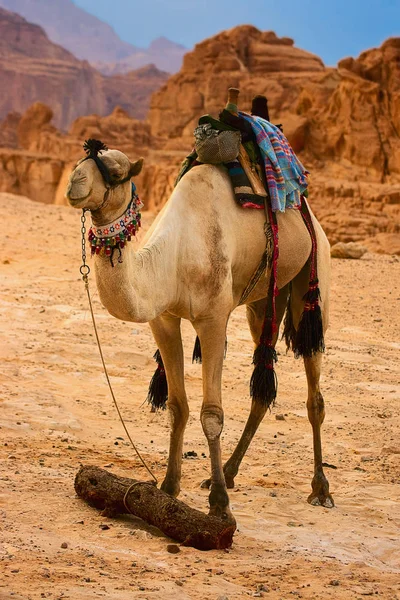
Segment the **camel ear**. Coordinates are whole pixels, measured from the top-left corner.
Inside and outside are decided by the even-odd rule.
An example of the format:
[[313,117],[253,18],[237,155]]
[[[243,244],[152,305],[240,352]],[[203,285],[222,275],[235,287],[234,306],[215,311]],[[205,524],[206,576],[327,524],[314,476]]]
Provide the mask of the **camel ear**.
[[131,163],[130,162],[130,167],[129,176],[132,177],[137,175],[141,172],[143,165],[144,160],[145,159],[141,158],[136,161],[137,162]]
[[124,175],[124,167],[119,164],[116,160],[111,157],[106,155],[101,159],[106,166],[110,175],[112,182],[118,182],[118,180],[122,179]]

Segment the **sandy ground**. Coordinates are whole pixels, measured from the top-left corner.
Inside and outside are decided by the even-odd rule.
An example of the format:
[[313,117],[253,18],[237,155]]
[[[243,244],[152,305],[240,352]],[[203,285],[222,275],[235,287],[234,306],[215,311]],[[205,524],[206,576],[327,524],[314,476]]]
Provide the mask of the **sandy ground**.
[[[80,259],[79,214],[66,207],[44,206],[16,196],[0,194],[0,217],[3,224],[1,259],[1,324],[0,511],[1,525],[0,598],[31,599],[42,598],[84,600],[104,597],[108,599],[238,599],[256,596],[280,600],[295,597],[309,599],[332,598],[356,599],[374,595],[387,599],[400,599],[400,511],[399,324],[400,260],[395,257],[369,254],[359,261],[333,261],[332,319],[321,381],[328,412],[323,430],[324,460],[335,468],[326,469],[337,507],[331,510],[306,504],[312,476],[312,436],[305,409],[306,385],[302,362],[285,355],[283,343],[279,343],[279,399],[276,407],[264,421],[244,461],[230,500],[239,525],[231,550],[203,553],[187,547],[174,555],[167,553],[168,538],[134,517],[105,519],[75,496],[73,479],[81,463],[104,466],[121,475],[146,477],[126,440],[109,396],[103,376],[79,272]],[[152,357],[155,347],[148,325],[131,325],[115,320],[100,306],[93,281],[92,288],[100,333],[112,380],[130,431],[160,480],[166,469],[169,427],[167,413],[151,414],[144,400],[154,365]],[[251,373],[252,346],[243,308],[234,312],[229,327],[229,346],[223,376],[225,419],[223,454],[228,457],[244,425],[249,409],[248,384]],[[184,450],[197,452],[198,458],[184,460],[181,498],[203,511],[207,508],[207,491],[198,487],[209,471],[208,449],[198,420],[201,401],[201,367],[189,362],[195,336],[189,323],[183,325],[188,393],[191,409]],[[285,420],[276,420],[276,414],[284,414]]]

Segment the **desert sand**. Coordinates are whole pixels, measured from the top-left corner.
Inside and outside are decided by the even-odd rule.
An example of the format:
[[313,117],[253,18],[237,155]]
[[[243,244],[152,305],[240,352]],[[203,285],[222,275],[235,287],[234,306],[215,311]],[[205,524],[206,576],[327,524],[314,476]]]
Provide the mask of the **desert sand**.
[[[0,599],[125,599],[233,600],[257,596],[275,600],[336,598],[352,600],[372,596],[393,600],[400,598],[400,387],[399,333],[400,258],[369,253],[358,261],[334,260],[330,325],[322,379],[327,414],[323,430],[324,461],[336,507],[332,510],[306,504],[312,476],[312,435],[306,412],[306,383],[302,363],[286,352],[282,341],[278,344],[278,402],[262,425],[244,461],[230,496],[238,527],[231,550],[202,552],[182,546],[177,554],[167,553],[168,538],[134,517],[106,519],[75,496],[73,479],[81,464],[96,464],[124,476],[147,478],[128,443],[105,384],[79,270],[80,260],[80,214],[69,207],[39,204],[22,197],[0,194],[0,217],[3,224],[1,259],[1,376]],[[93,276],[91,287],[102,344],[114,387],[131,434],[161,481],[166,468],[169,431],[167,412],[151,413],[145,401],[149,381],[154,370],[154,343],[148,325],[118,322],[100,306]],[[232,451],[248,416],[252,345],[243,307],[233,313],[228,330],[228,350],[223,377],[225,424],[222,443],[224,458]],[[195,335],[189,323],[183,323],[187,388],[191,410],[184,450],[197,452],[197,457],[183,459],[182,500],[205,512],[208,492],[198,486],[209,473],[208,449],[199,420],[201,400],[201,367],[190,362]],[[145,214],[145,229],[154,217]]]

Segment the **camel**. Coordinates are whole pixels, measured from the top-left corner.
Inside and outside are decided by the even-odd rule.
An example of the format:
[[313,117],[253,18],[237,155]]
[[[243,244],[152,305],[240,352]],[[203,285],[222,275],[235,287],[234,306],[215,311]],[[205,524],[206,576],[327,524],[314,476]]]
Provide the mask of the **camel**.
[[[175,497],[180,491],[183,438],[189,412],[184,380],[184,361],[180,325],[183,318],[191,322],[200,340],[202,353],[203,399],[200,418],[209,447],[211,470],[209,502],[210,514],[232,520],[227,489],[232,488],[242,460],[268,408],[257,401],[252,401],[250,413],[242,435],[232,455],[224,465],[222,461],[220,440],[224,418],[221,393],[221,380],[228,320],[258,265],[265,249],[264,211],[240,208],[235,202],[231,182],[225,170],[220,166],[198,165],[183,177],[137,248],[128,243],[122,250],[121,261],[111,266],[109,258],[101,254],[94,256],[94,268],[100,300],[111,315],[126,322],[148,322],[163,359],[168,385],[168,406],[171,418],[170,446],[167,470],[161,488]],[[108,169],[113,185],[109,190],[95,161],[91,159],[80,161],[71,174],[66,192],[70,205],[76,209],[90,210],[93,224],[100,227],[109,224],[123,214],[131,199],[131,184],[129,180],[140,172],[144,159],[131,163],[127,156],[118,150],[107,150],[99,156]],[[279,256],[277,273],[278,295],[276,308],[278,325],[287,308],[289,283],[292,287],[290,306],[294,327],[297,328],[304,306],[303,298],[308,286],[311,240],[298,210],[290,209],[277,215],[279,230]],[[313,433],[314,455],[314,473],[309,503],[331,508],[334,504],[323,469],[321,443],[321,426],[324,420],[324,401],[320,390],[321,352],[304,359],[308,387],[307,410]],[[324,332],[328,325],[330,264],[330,244],[315,216],[311,213],[318,246],[318,267]],[[266,275],[258,283],[245,302],[249,327],[255,344],[259,341],[263,323],[269,282]]]

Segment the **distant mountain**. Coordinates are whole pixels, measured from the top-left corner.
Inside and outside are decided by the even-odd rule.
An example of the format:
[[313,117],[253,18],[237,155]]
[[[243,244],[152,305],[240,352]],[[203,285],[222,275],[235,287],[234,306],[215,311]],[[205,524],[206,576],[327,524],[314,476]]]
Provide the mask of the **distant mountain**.
[[157,69],[153,64],[137,71],[114,76],[104,76],[86,61],[82,61],[60,46],[50,41],[42,27],[28,22],[18,14],[0,8],[0,111],[0,119],[12,112],[22,113],[34,102],[41,101],[50,106],[54,113],[54,122],[58,127],[67,128],[73,120],[80,116],[95,113],[101,116],[110,114],[116,106],[120,106],[132,117],[143,119],[147,113],[152,93],[160,87],[168,79],[168,74]]
[[130,55],[116,62],[102,62],[101,60],[92,64],[104,74],[111,75],[125,73],[133,69],[137,69],[149,63],[154,64],[158,68],[172,74],[180,70],[183,57],[187,50],[184,46],[174,43],[164,37],[159,37],[152,42],[148,49],[138,50]]
[[41,25],[46,32],[50,40],[64,47],[81,60],[87,60],[106,74],[123,73],[151,63],[155,64],[157,68],[173,73],[179,70],[186,48],[164,38],[157,39],[146,49],[137,47],[120,39],[111,26],[74,4],[73,0],[0,0],[0,6],[21,15],[30,22]]

